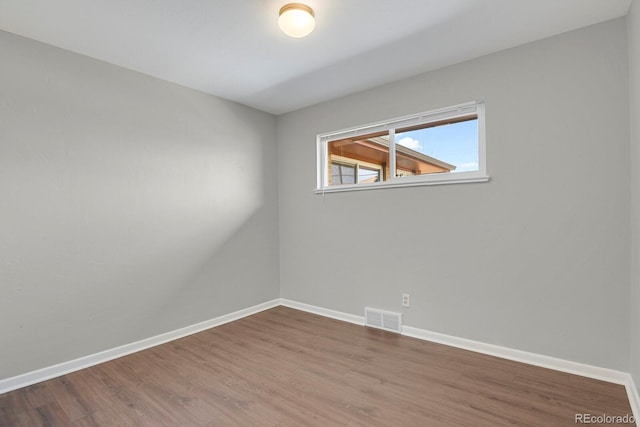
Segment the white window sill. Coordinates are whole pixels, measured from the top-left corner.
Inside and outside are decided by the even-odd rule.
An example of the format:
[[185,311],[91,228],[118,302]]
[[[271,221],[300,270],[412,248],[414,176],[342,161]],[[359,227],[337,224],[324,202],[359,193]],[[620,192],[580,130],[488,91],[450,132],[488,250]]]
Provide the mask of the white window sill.
[[477,176],[473,177],[462,177],[453,179],[449,177],[445,179],[415,180],[408,178],[404,181],[405,178],[401,178],[383,182],[367,184],[351,184],[339,185],[317,189],[313,190],[315,194],[321,194],[339,192],[370,190],[394,188],[422,186],[443,185],[454,184],[473,183],[486,182],[490,180],[490,176]]

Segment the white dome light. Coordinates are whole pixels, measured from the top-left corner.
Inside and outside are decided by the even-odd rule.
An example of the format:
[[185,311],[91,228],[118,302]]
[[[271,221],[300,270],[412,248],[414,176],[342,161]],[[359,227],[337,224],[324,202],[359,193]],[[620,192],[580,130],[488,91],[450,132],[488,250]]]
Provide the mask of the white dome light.
[[299,3],[291,3],[284,6],[280,9],[278,23],[282,31],[289,36],[295,38],[300,38],[305,36],[312,32],[315,26],[314,12],[310,7]]

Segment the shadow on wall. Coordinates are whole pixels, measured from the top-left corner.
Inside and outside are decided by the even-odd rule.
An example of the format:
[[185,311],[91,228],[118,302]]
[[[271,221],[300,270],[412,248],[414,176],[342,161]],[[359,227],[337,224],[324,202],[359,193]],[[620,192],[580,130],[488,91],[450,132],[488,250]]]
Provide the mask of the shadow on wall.
[[[1,353],[0,379],[151,336],[158,331],[139,319],[150,319],[185,287],[249,220],[277,224],[276,208],[264,209],[267,198],[275,200],[273,165],[266,148],[275,145],[275,117],[255,110],[55,48],[3,33],[0,42],[8,64],[0,70],[0,92],[6,102],[0,103],[0,293],[0,343]],[[262,256],[263,247],[254,251],[248,238],[245,261]],[[253,240],[265,239],[274,246],[278,235],[264,237],[257,230]],[[211,318],[221,313],[204,312],[187,313],[195,317]],[[225,283],[224,272],[212,279]],[[174,321],[182,326],[185,320],[176,315]],[[256,270],[256,279],[264,273]]]
[[221,314],[231,312],[266,301],[277,298],[279,294],[278,281],[278,253],[268,239],[278,231],[270,221],[269,207],[262,207],[249,218],[221,245],[212,250],[206,260],[190,278],[184,281],[182,286],[173,288],[172,293],[166,296],[163,304],[157,307],[151,314],[141,321],[161,332],[207,320],[213,317],[212,313]]

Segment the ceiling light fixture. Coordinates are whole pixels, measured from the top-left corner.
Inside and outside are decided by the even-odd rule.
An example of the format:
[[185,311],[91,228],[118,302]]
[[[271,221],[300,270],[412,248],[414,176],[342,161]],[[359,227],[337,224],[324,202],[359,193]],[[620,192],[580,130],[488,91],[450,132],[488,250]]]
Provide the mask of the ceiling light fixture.
[[289,36],[295,38],[300,38],[305,36],[312,32],[315,26],[315,17],[313,9],[306,5],[298,3],[290,3],[283,6],[280,10],[278,23],[282,31]]

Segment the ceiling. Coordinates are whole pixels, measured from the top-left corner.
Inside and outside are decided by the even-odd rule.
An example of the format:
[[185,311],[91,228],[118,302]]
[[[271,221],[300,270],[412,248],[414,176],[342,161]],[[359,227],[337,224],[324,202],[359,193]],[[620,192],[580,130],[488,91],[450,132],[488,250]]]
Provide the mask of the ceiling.
[[592,24],[626,15],[632,0],[306,0],[316,13],[316,29],[309,37],[295,40],[284,35],[277,26],[278,10],[286,0],[0,0],[0,29],[248,105],[275,114],[287,112],[330,99]]

